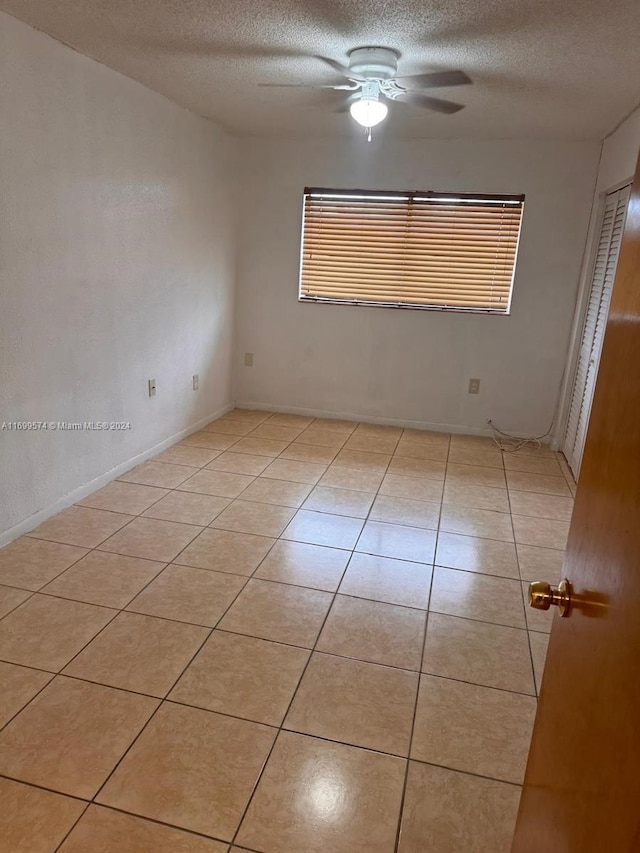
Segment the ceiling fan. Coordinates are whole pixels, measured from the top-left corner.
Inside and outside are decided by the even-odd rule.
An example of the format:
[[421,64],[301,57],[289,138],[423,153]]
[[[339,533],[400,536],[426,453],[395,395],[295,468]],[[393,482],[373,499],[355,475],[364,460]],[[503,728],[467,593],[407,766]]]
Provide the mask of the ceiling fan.
[[331,85],[297,83],[291,84],[259,84],[263,86],[318,88],[352,92],[353,94],[345,106],[337,108],[339,112],[348,110],[355,121],[367,129],[369,141],[371,138],[371,129],[386,118],[388,111],[385,99],[422,107],[441,113],[451,114],[463,109],[464,105],[424,94],[420,91],[441,87],[471,84],[471,80],[465,72],[458,70],[435,72],[406,76],[397,76],[397,64],[400,54],[394,49],[376,46],[368,46],[350,50],[348,66],[329,58],[320,56],[316,57],[340,74],[348,82]]

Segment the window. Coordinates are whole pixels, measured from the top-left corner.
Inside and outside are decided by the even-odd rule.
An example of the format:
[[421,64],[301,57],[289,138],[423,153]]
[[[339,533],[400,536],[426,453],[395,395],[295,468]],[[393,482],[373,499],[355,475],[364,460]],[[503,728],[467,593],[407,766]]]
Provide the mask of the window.
[[524,199],[522,195],[497,196],[427,192],[387,192],[306,188],[304,195],[304,208],[299,297],[301,301],[327,302],[405,308],[436,309],[509,314]]

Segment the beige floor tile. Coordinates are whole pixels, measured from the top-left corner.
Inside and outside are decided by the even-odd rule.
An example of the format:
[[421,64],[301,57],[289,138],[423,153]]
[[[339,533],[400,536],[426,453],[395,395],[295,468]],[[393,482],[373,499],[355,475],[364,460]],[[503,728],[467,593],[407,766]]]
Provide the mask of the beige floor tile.
[[339,488],[356,491],[361,491],[370,493],[374,493],[378,490],[383,478],[383,473],[379,473],[355,469],[332,464],[328,469],[319,482],[320,486]]
[[214,528],[264,536],[277,537],[281,534],[296,512],[294,508],[272,504],[254,502],[242,500],[236,500],[213,521],[210,526]]
[[521,789],[514,785],[474,776],[430,765],[410,762],[398,853],[487,853],[510,853]]
[[7,779],[0,779],[0,799],[4,805],[0,812],[0,835],[5,850],[9,853],[51,853],[55,851],[75,822],[79,818],[86,806],[84,802]]
[[129,812],[222,839],[231,840],[274,740],[276,730],[254,723],[198,709],[165,703],[157,713],[120,764],[98,797],[98,802]]
[[395,458],[400,457],[422,460],[428,460],[441,463],[446,462],[448,454],[448,443],[431,443],[401,439],[398,444],[395,451]]
[[26,590],[19,589],[6,586],[0,586],[0,619],[18,607],[24,602],[31,597],[32,593]]
[[202,531],[202,527],[188,524],[138,517],[133,520],[128,526],[105,541],[100,546],[100,550],[131,556],[166,562],[174,558]]
[[276,459],[264,470],[262,477],[308,484],[312,485],[316,484],[325,472],[327,467],[323,464],[310,463],[284,459]]
[[73,679],[57,677],[0,733],[0,773],[66,794],[89,799],[93,797],[159,704],[155,699]]
[[491,467],[499,469],[503,469],[502,453],[498,450],[482,449],[477,449],[469,447],[455,447],[452,445],[449,451],[448,461],[451,463],[473,465],[485,467]]
[[428,563],[432,563],[434,558],[436,536],[434,531],[405,526],[374,521],[367,521],[356,547],[356,551],[397,559]]
[[408,756],[418,680],[417,673],[344,658],[314,653],[284,723],[285,729],[402,756]]
[[350,551],[284,540],[279,540],[262,562],[255,574],[256,578],[292,584],[333,592],[337,589],[351,555]]
[[550,633],[553,621],[557,613],[557,608],[553,607],[546,611],[538,610],[533,608],[529,605],[528,596],[529,582],[523,582],[522,587],[526,622],[527,628],[531,631],[540,632],[548,634]]
[[524,456],[507,452],[503,454],[505,470],[510,471],[514,471],[553,476],[562,476],[561,468],[557,460],[553,458],[530,456]]
[[527,634],[524,630],[485,623],[431,612],[427,625],[427,632],[422,666],[423,672],[495,688],[534,695],[535,691]]
[[211,437],[207,445],[207,449],[212,449],[221,452],[227,450],[239,441],[239,437],[235,435],[224,434],[218,433],[216,429],[211,429],[207,426],[198,435],[207,434]]
[[236,407],[228,412],[224,417],[228,419],[240,420],[245,423],[250,423],[255,426],[269,419],[274,413],[266,411]]
[[371,423],[360,423],[356,426],[355,435],[362,436],[366,436],[392,439],[396,441],[402,437],[404,431],[402,427]]
[[317,650],[365,661],[417,671],[420,666],[426,614],[421,610],[397,606],[338,594],[334,602],[317,644]]
[[168,489],[115,480],[106,486],[100,489],[81,501],[76,505],[91,508],[123,513],[131,515],[138,515],[169,493]]
[[131,613],[121,613],[64,669],[64,674],[113,687],[159,697],[165,696],[208,635],[207,628]]
[[187,445],[176,444],[162,452],[153,458],[153,461],[182,465],[190,467],[201,468],[208,464],[220,454],[219,450],[203,448]]
[[491,510],[506,513],[510,512],[509,498],[507,490],[498,488],[469,484],[461,484],[449,482],[445,487],[443,500],[445,504],[452,504],[464,507]]
[[248,454],[229,451],[221,454],[205,467],[209,470],[217,470],[232,473],[254,476],[259,476],[270,463],[269,458],[262,456],[255,456]]
[[146,517],[203,526],[207,525],[229,505],[230,499],[192,492],[172,491],[142,514]]
[[523,781],[537,703],[533,697],[423,674],[421,679],[411,753],[413,759],[517,784]]
[[303,432],[301,428],[272,425],[268,422],[256,427],[252,433],[252,438],[273,440],[289,442],[293,441]]
[[332,462],[337,454],[339,448],[333,448],[293,442],[281,453],[280,458],[313,463],[328,465]]
[[215,630],[169,695],[174,701],[274,726],[280,726],[310,656],[307,650],[250,637]]
[[344,447],[347,450],[351,450],[369,452],[375,452],[385,454],[393,454],[398,443],[398,437],[390,437],[374,435],[366,433],[356,430],[349,438]]
[[440,503],[390,496],[379,494],[375,500],[369,516],[372,521],[376,521],[399,524],[403,524],[418,528],[437,530],[440,512]]
[[123,853],[205,853],[227,853],[227,844],[210,839],[96,805],[92,804],[72,831],[60,849],[60,853]]
[[264,477],[258,477],[242,494],[242,501],[251,501],[259,503],[274,504],[287,507],[299,508],[303,504],[305,499],[312,489],[312,485],[275,479],[268,479]]
[[319,633],[333,597],[326,592],[260,580],[250,580],[247,585],[219,624],[219,629],[312,649]]
[[2,687],[0,694],[0,729],[36,695],[52,678],[51,674],[0,661],[0,683]]
[[284,539],[351,550],[355,545],[363,525],[363,520],[348,517],[304,510],[299,510],[282,535]]
[[268,418],[269,425],[274,425],[304,429],[308,427],[316,419],[312,417],[303,415],[287,413],[272,413]]
[[476,450],[486,452],[499,452],[494,440],[491,436],[470,435],[462,434],[451,434],[450,445],[451,449],[463,449]]
[[288,446],[288,442],[265,439],[260,439],[249,436],[241,439],[234,445],[234,451],[246,454],[262,456],[275,458]]
[[88,548],[94,548],[133,519],[133,516],[117,513],[80,507],[72,506],[45,522],[29,534],[30,537],[58,542]]
[[337,466],[352,468],[360,470],[378,473],[384,473],[386,470],[391,459],[391,455],[378,453],[349,450],[342,449],[337,455],[334,462]]
[[549,548],[518,544],[517,550],[521,579],[528,581],[545,580],[551,583],[557,583],[562,577],[565,552],[561,550],[556,550]]
[[118,477],[118,481],[170,489],[174,488],[193,474],[193,469],[188,466],[152,461],[148,461],[141,464],[122,475]]
[[180,490],[229,498],[236,498],[243,492],[245,488],[253,482],[254,478],[250,476],[206,469],[200,470],[180,485]]
[[131,602],[127,609],[133,612],[205,626],[214,626],[246,583],[245,578],[237,575],[171,564]]
[[36,591],[76,562],[88,552],[85,548],[30,538],[25,536],[15,540],[0,551],[0,583]]
[[60,669],[114,617],[115,610],[39,594],[35,594],[26,602],[3,618],[0,624],[0,658],[6,661],[55,672]]
[[529,492],[509,491],[511,512],[515,515],[570,521],[572,515],[574,502],[572,497],[563,497]]
[[506,480],[504,471],[500,468],[477,465],[460,464],[449,461],[446,473],[446,480],[447,484],[458,485],[473,485],[497,488],[506,488]]
[[198,447],[215,450],[222,452],[235,445],[238,435],[222,434],[213,429],[208,429],[196,432],[188,436],[181,441],[181,445]]
[[325,429],[343,433],[349,435],[357,428],[358,424],[354,421],[344,419],[328,418],[319,417],[314,420],[313,425],[319,429]]
[[551,476],[513,471],[507,471],[507,481],[509,489],[524,492],[532,492],[541,494],[563,496],[570,498],[571,494],[565,479],[560,473],[558,476]]
[[331,513],[337,515],[343,515],[356,518],[366,518],[371,508],[375,494],[325,486],[316,486],[304,503],[304,509]]
[[520,544],[537,546],[560,550],[564,550],[566,546],[570,522],[564,521],[512,515],[516,543]]
[[337,451],[344,445],[349,436],[345,433],[334,430],[330,430],[323,428],[318,428],[314,427],[305,430],[296,440],[296,443],[312,446],[325,447]]
[[354,553],[340,586],[340,592],[347,595],[417,608],[424,609],[428,607],[432,573],[431,567],[420,563],[401,561],[363,553]]
[[42,589],[48,594],[105,607],[122,608],[132,600],[136,594],[160,572],[166,564],[158,562],[97,551],[93,551]]
[[440,566],[505,577],[514,578],[519,578],[518,563],[516,552],[516,547],[513,543],[443,532],[439,532],[435,563]]
[[513,542],[514,538],[510,514],[481,509],[473,509],[450,504],[444,504],[442,510],[439,529],[446,532],[492,539],[509,542]]
[[388,469],[388,473],[396,475],[417,477],[430,479],[441,482],[445,480],[446,464],[444,461],[437,461],[418,459],[395,455],[392,459]]
[[423,429],[407,428],[403,430],[402,439],[407,442],[411,442],[427,444],[439,444],[449,447],[451,436],[449,433]]
[[276,853],[299,851],[306,853],[351,853],[362,851],[369,853],[393,853],[406,763],[398,758],[283,731],[279,736],[237,837],[237,842],[244,847]]
[[549,641],[549,635],[544,633],[529,631],[529,638],[535,676],[536,688],[539,695],[545,665]]
[[515,580],[444,568],[435,567],[430,603],[430,611],[479,620],[510,627],[525,628],[525,622],[520,584]]
[[222,530],[206,529],[183,550],[176,560],[177,564],[247,576],[252,574],[275,542],[273,538]]
[[244,436],[251,432],[256,428],[256,424],[250,421],[223,416],[215,420],[207,425],[207,431],[231,435]]
[[422,501],[441,502],[443,493],[442,484],[435,480],[387,473],[380,487],[380,495],[414,499]]

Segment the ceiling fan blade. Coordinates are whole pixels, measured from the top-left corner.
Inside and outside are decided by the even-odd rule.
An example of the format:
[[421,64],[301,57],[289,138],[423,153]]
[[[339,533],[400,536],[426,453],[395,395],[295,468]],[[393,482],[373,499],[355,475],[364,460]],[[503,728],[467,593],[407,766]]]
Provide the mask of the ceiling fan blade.
[[359,75],[355,74],[346,66],[337,61],[327,57],[316,55],[314,58],[318,59],[346,78],[356,80],[362,81],[366,79]]
[[472,84],[472,81],[465,72],[458,70],[447,71],[427,73],[394,78],[400,85],[411,89],[416,88],[432,88]]
[[408,93],[395,101],[398,102],[418,106],[442,113],[447,114],[452,114],[457,112],[464,108],[464,105],[453,102],[416,93]]
[[280,84],[276,83],[258,83],[258,86],[262,87],[277,88],[299,88],[322,89],[337,89],[335,90],[351,89],[352,87],[340,85],[307,84],[305,83],[284,83]]

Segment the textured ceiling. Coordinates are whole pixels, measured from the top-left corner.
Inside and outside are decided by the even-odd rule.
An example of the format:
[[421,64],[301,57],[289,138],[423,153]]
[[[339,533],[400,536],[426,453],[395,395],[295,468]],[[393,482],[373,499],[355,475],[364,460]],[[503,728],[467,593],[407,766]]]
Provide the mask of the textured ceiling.
[[640,101],[640,2],[636,0],[357,0],[91,0],[0,0],[1,9],[137,80],[192,111],[217,120],[239,134],[271,134],[346,135],[358,132],[349,115],[332,112],[346,94],[328,91],[260,88],[258,82],[338,82],[334,73],[313,56],[320,54],[345,62],[348,49],[374,43],[400,50],[399,72],[403,74],[459,68],[471,75],[475,85],[431,92],[467,104],[463,111],[449,116],[395,104],[379,133],[402,137],[555,138],[602,138]]

